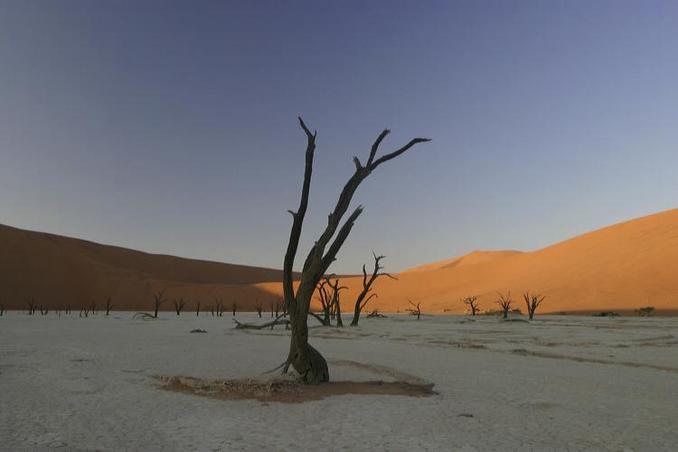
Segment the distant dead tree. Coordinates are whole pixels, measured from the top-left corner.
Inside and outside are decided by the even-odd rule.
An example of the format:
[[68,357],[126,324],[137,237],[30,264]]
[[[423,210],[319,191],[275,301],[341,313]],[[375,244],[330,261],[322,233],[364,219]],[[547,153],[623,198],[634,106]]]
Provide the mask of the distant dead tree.
[[479,303],[477,300],[478,296],[468,296],[462,299],[462,303],[466,305],[470,308],[472,316],[476,316],[479,311]]
[[636,314],[642,317],[648,317],[654,315],[656,309],[652,306],[646,306],[635,310]]
[[263,317],[262,316],[263,308],[263,304],[258,299],[256,302],[256,310],[259,318]]
[[109,296],[106,301],[105,308],[105,316],[109,316],[111,311],[113,307],[112,302],[112,300]]
[[5,309],[4,304],[0,304],[0,316],[3,316],[5,312]]
[[39,308],[41,315],[45,316],[46,315],[48,314],[49,310],[49,308],[45,305],[46,306],[40,305]]
[[318,297],[322,308],[323,314],[322,318],[316,315],[312,312],[309,313],[317,318],[324,326],[329,326],[331,321],[331,313],[332,301],[331,296],[327,288],[329,281],[328,279],[324,279],[318,283],[317,289],[318,293]]
[[497,292],[499,299],[495,302],[500,305],[502,311],[503,319],[507,319],[513,301],[511,298],[510,291],[508,291],[507,295],[502,294],[501,292]]
[[95,302],[93,301],[92,300],[90,307],[90,311],[92,315],[96,315],[97,313],[97,307]]
[[27,300],[26,298],[27,310],[27,314],[30,315],[34,315],[36,308],[36,306],[34,298],[28,298]]
[[331,304],[336,320],[336,327],[343,327],[343,322],[341,314],[340,291],[348,288],[345,286],[339,286],[339,279],[335,279],[335,281],[333,284],[328,278],[328,284],[332,290],[332,295]]
[[202,303],[198,300],[196,303],[196,316],[199,317],[200,311],[200,304]]
[[382,314],[377,310],[379,309],[373,309],[367,316],[367,318],[384,318],[387,316],[383,314]]
[[217,317],[221,317],[223,316],[224,308],[224,304],[222,300],[220,299],[215,299],[215,306],[213,314],[214,317],[215,312]]
[[83,305],[81,308],[80,312],[79,317],[83,317],[87,318],[89,314],[89,308],[88,308]]
[[354,315],[350,326],[357,326],[360,318],[361,312],[370,300],[371,298],[379,296],[375,293],[370,293],[372,290],[372,286],[379,276],[386,276],[392,279],[397,279],[388,273],[382,272],[383,266],[379,263],[386,257],[382,255],[378,256],[373,252],[374,262],[373,272],[369,278],[364,264],[362,268],[363,276],[363,280],[362,282],[363,288],[356,299],[354,309]]
[[67,304],[64,308],[64,313],[68,315],[72,314],[71,313],[71,309],[70,305]]
[[342,219],[348,210],[355,192],[362,182],[380,165],[401,155],[417,144],[429,141],[428,139],[416,138],[397,150],[378,158],[376,156],[380,144],[390,131],[385,129],[375,140],[364,166],[356,156],[353,160],[356,169],[343,188],[333,211],[329,214],[327,224],[323,232],[313,245],[302,267],[302,272],[298,279],[299,282],[295,292],[293,269],[308,203],[317,133],[312,133],[300,117],[299,122],[307,138],[304,173],[300,204],[296,212],[290,210],[293,220],[283,266],[283,281],[284,303],[290,318],[291,327],[290,346],[288,357],[282,366],[285,373],[292,365],[305,383],[319,383],[329,381],[329,372],[326,360],[317,350],[308,343],[308,316],[311,300],[319,282],[323,277],[349,235],[354,223],[363,211],[362,206],[357,207],[348,217],[344,224],[340,226]]
[[153,305],[154,311],[153,318],[158,318],[158,313],[160,306],[166,302],[168,300],[164,298],[164,290],[162,290],[155,294],[154,295]]
[[183,298],[176,299],[173,300],[174,309],[176,313],[177,316],[179,316],[184,308],[185,306],[185,302]]
[[537,309],[546,297],[538,294],[530,294],[529,291],[523,294],[524,301],[525,301],[528,312],[529,319],[532,320]]
[[234,301],[232,304],[232,316],[235,317],[237,312],[237,303]]
[[410,315],[416,316],[418,321],[420,319],[421,311],[421,303],[419,302],[415,303],[409,299],[408,300],[408,301],[411,306],[411,307],[406,309],[406,311],[410,313]]

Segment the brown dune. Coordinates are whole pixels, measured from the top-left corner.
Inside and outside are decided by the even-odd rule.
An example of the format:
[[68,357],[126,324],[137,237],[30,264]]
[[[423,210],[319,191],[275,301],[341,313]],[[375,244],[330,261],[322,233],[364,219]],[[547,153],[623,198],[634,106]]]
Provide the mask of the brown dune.
[[[168,299],[183,297],[189,300],[186,309],[193,309],[194,303],[199,299],[203,310],[220,298],[228,311],[234,301],[242,308],[253,309],[258,300],[268,305],[273,299],[271,294],[261,292],[253,284],[268,281],[280,281],[283,273],[279,270],[181,258],[172,256],[152,254],[50,234],[23,230],[7,226],[0,225],[0,303],[11,309],[24,308],[27,298],[34,298],[35,302],[52,308],[69,306],[74,309],[96,303],[100,308],[110,296],[115,309],[149,309],[153,294],[163,289]],[[170,300],[162,308],[172,309]]]
[[[648,305],[664,310],[678,309],[678,208],[597,230],[534,252],[502,251],[476,251],[467,255],[407,270],[397,275],[398,280],[379,279],[374,287],[380,296],[370,304],[384,311],[403,311],[408,305],[408,298],[422,303],[425,312],[464,312],[464,305],[458,300],[465,295],[478,295],[483,309],[496,309],[496,292],[510,290],[518,307],[524,309],[521,294],[528,290],[546,295],[542,312],[619,310],[626,311]],[[181,297],[201,301],[204,307],[221,297],[227,309],[236,301],[241,309],[253,309],[258,301],[267,307],[281,296],[281,271],[150,254],[53,235],[0,226],[0,301],[10,308],[23,308],[26,297],[35,297],[36,302],[57,306],[69,305],[73,308],[94,301],[101,305],[109,295],[118,309],[149,309],[152,293],[164,288],[170,298]],[[361,277],[346,277],[341,280],[351,289],[342,293],[342,309],[349,312],[361,283]]]

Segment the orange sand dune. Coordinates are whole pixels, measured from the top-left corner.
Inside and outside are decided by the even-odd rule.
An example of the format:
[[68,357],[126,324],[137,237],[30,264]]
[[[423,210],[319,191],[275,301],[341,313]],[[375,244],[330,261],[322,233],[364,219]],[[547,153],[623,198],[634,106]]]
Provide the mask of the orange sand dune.
[[[384,311],[404,310],[408,305],[407,298],[420,302],[426,312],[464,312],[464,307],[459,300],[465,295],[478,295],[483,309],[496,309],[496,291],[510,291],[522,309],[521,293],[528,290],[546,294],[543,312],[614,310],[626,310],[648,305],[667,310],[678,307],[678,208],[597,230],[534,252],[502,251],[478,251],[459,257],[410,269],[397,275],[398,280],[379,279],[374,286],[380,297],[370,303]],[[267,308],[281,296],[280,271],[276,270],[155,255],[63,237],[0,226],[0,302],[11,308],[23,308],[25,298],[34,296],[38,303],[75,307],[94,301],[101,305],[109,295],[118,309],[148,309],[152,294],[164,287],[169,298],[184,297],[207,306],[220,297],[228,309],[234,301],[242,309],[253,309],[258,302]],[[342,292],[343,310],[350,311],[361,284],[361,277],[346,277],[341,280],[350,290]]]
[[[528,290],[547,295],[542,310],[546,312],[577,311],[627,310],[649,305],[668,310],[678,308],[678,208],[600,229],[533,252],[500,251],[494,252],[474,252],[461,257],[419,267],[400,273],[396,282],[383,277],[374,284],[379,297],[372,305],[384,311],[402,311],[408,307],[408,298],[421,303],[426,312],[464,312],[465,308],[459,299],[468,295],[477,295],[483,309],[497,309],[497,291],[510,291],[519,308],[524,309],[521,293]],[[350,287],[349,293],[343,294],[344,310],[348,310],[361,285],[361,278],[348,278],[341,282]],[[270,285],[265,285],[269,291],[276,290]]]

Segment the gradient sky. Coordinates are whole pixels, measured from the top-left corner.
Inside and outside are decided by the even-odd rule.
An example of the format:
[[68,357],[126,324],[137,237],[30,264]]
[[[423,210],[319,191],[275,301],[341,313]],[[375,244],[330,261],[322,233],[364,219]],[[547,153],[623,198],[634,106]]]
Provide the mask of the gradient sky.
[[386,268],[393,271],[479,249],[536,249],[601,226],[674,207],[678,196],[678,2],[626,1],[301,2],[225,1],[146,2],[47,0],[41,2],[0,0],[0,223],[155,252],[280,268],[291,222],[286,210],[297,206],[303,168],[305,139],[295,120],[299,114],[318,132],[318,150],[302,255],[322,228],[340,189],[353,170],[352,155],[365,156],[374,138],[386,126],[394,131],[382,147],[387,152],[418,135],[435,140],[379,168],[363,185],[354,199],[367,207],[332,270],[356,273],[371,257],[371,250],[387,255]]

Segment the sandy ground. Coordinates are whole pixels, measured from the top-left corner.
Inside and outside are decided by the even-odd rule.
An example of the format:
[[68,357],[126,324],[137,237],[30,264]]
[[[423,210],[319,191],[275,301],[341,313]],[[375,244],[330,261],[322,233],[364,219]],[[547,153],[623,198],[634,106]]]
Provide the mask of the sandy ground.
[[[26,315],[12,312],[0,318],[0,449],[9,451],[38,450],[397,450],[624,450],[647,451],[676,450],[678,443],[678,318],[608,318],[545,316],[533,322],[502,322],[493,317],[474,320],[453,316],[422,317],[420,321],[405,316],[362,320],[360,328],[312,328],[311,341],[329,360],[332,380],[431,381],[439,395],[418,398],[386,395],[344,395],[300,403],[266,403],[250,400],[219,400],[158,389],[154,375],[178,375],[205,378],[252,378],[282,362],[288,346],[285,331],[246,331],[233,329],[230,317],[218,318],[164,313],[158,321],[133,320],[128,312],[87,318]],[[208,334],[190,334],[193,328],[205,328]],[[254,315],[241,315],[238,319],[254,320]]]

